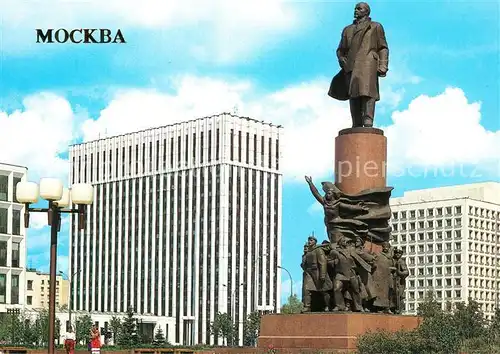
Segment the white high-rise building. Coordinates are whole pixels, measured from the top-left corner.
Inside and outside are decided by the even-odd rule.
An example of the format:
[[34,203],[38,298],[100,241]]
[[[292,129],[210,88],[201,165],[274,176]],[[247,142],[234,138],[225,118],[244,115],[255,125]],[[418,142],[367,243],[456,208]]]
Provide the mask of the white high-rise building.
[[0,313],[12,308],[22,308],[25,303],[25,285],[26,243],[26,234],[22,215],[24,215],[24,205],[17,202],[15,198],[17,182],[26,181],[27,171],[26,167],[0,163]]
[[407,282],[406,295],[406,313],[416,313],[419,304],[424,298],[429,290],[433,290],[438,299],[442,302],[443,309],[456,303],[466,301],[471,298],[479,302],[487,318],[491,319],[498,304],[500,285],[499,255],[500,251],[500,183],[488,182],[428,189],[407,192],[401,197],[391,199],[391,206],[393,213],[392,224],[394,229],[392,246],[403,249],[410,272]]
[[76,216],[72,222],[70,242],[70,274],[80,271],[72,282],[72,298],[75,309],[102,312],[125,312],[130,305],[137,313],[169,317],[172,328],[163,329],[169,342],[183,344],[214,343],[209,334],[210,323],[218,312],[234,314],[234,321],[239,324],[240,344],[243,337],[243,322],[247,314],[260,308],[280,309],[280,262],[282,206],[282,175],[280,171],[280,126],[227,114],[213,116],[79,144],[70,147],[71,183],[85,182],[95,185],[95,199],[89,210],[84,231],[78,231]]

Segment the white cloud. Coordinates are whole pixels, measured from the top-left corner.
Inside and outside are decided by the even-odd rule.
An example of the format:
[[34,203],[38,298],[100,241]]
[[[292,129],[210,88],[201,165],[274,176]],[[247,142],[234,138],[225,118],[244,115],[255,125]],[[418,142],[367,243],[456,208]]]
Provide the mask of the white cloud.
[[[34,28],[97,28],[122,29],[125,36],[133,30],[149,30],[151,36],[159,31],[182,28],[195,35],[185,42],[190,51],[205,60],[230,61],[245,57],[256,50],[262,50],[262,44],[271,43],[273,35],[287,32],[299,25],[299,13],[294,3],[280,0],[249,0],[245,1],[219,0],[212,1],[196,0],[131,0],[127,1],[117,0],[102,1],[98,0],[77,1],[61,0],[32,1],[4,0],[5,4],[0,15],[5,31],[3,42],[3,50],[20,49],[19,45],[25,46],[32,42],[31,49],[36,48]],[[174,32],[165,32],[166,37],[176,36]],[[161,50],[161,44],[155,50]]]
[[68,100],[50,93],[42,93],[26,97],[23,101],[23,109],[9,113],[0,111],[0,161],[7,163],[22,165],[28,167],[29,180],[33,180],[42,177],[52,177],[65,178],[69,167],[66,160],[58,156],[66,151],[73,138],[73,125],[75,117]]
[[388,157],[390,172],[402,173],[412,167],[433,166],[439,166],[482,165],[498,163],[500,147],[500,131],[495,132],[486,130],[481,124],[480,102],[468,102],[464,92],[458,88],[447,88],[443,93],[434,97],[422,95],[414,99],[405,110],[392,113],[393,124],[384,128],[388,141]]
[[313,215],[323,211],[324,210],[322,206],[319,202],[315,201],[315,202],[311,204],[307,211],[310,215]]
[[39,230],[47,226],[48,224],[48,217],[46,213],[30,213],[29,224],[29,229]]
[[[106,132],[108,136],[234,110],[238,106],[238,114],[284,125],[283,170],[286,180],[304,183],[304,175],[310,175],[314,178],[333,178],[334,139],[339,129],[350,126],[348,103],[331,100],[326,94],[328,80],[317,80],[288,87],[276,92],[258,94],[255,86],[251,82],[243,81],[226,82],[213,79],[188,76],[174,80],[174,90],[170,93],[148,90],[123,90],[118,92],[96,119],[86,119],[79,128],[84,140],[94,139]],[[409,166],[445,165],[455,163],[486,164],[498,157],[500,133],[485,130],[481,125],[480,103],[469,103],[462,90],[451,88],[434,97],[420,96],[413,100],[406,110],[394,112],[392,125],[383,128],[388,138],[390,172]],[[26,165],[30,168],[30,175],[66,175],[69,166],[67,160],[60,158],[58,154],[66,151],[78,130],[72,130],[77,120],[68,102],[63,98],[48,94],[42,94],[25,99],[25,109],[8,115],[0,113],[1,132],[0,161]],[[30,126],[29,134],[24,128]]]

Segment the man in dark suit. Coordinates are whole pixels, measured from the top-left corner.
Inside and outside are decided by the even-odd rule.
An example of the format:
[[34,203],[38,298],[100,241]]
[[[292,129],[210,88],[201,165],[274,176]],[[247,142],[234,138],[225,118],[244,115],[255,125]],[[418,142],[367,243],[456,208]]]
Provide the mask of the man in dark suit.
[[333,79],[328,94],[333,98],[340,100],[349,100],[353,127],[372,127],[375,113],[375,102],[380,99],[378,77],[385,77],[388,70],[388,61],[389,51],[383,27],[380,23],[371,21],[369,4],[360,1],[355,7],[354,14],[355,20],[352,24],[344,28],[339,45],[336,52],[341,70]]

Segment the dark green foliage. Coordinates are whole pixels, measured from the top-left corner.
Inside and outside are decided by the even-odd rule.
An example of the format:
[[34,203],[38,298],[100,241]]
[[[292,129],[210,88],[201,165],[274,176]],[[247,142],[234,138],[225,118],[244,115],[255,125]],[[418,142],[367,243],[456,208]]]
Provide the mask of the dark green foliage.
[[80,316],[76,319],[75,326],[75,334],[77,343],[81,344],[82,345],[86,345],[90,340],[90,331],[92,327],[93,321],[92,323],[92,318],[88,314]]
[[119,338],[121,333],[122,327],[122,322],[120,318],[116,316],[113,316],[110,320],[109,326],[112,333],[113,342],[115,345],[119,342]]
[[244,336],[243,341],[243,346],[255,346],[259,333],[260,329],[261,313],[256,311],[249,314],[245,320],[244,324],[243,335]]
[[470,298],[468,303],[458,303],[453,311],[442,310],[441,304],[435,298],[433,294],[429,293],[426,299],[418,308],[418,315],[422,317],[422,322],[418,329],[411,331],[402,331],[394,333],[384,332],[366,334],[358,339],[359,354],[377,353],[392,354],[456,354],[465,350],[468,354],[477,353],[497,353],[500,336],[500,317],[495,317],[489,326],[486,322],[479,304]]
[[376,353],[383,354],[414,354],[431,353],[424,349],[426,345],[416,332],[412,331],[400,331],[393,333],[382,331],[380,332],[368,333],[358,339],[358,350],[360,354],[372,354]]
[[486,323],[484,316],[480,308],[480,304],[477,302],[469,298],[468,304],[460,303],[456,304],[456,309],[454,313],[455,325],[459,332],[460,337],[464,339],[469,339],[476,338],[481,336],[485,333]]
[[224,346],[225,345],[232,342],[235,332],[232,319],[230,315],[226,313],[220,313],[220,312],[216,314],[213,322],[211,322],[209,331],[211,335],[213,335],[216,337],[222,337]]
[[300,313],[303,309],[303,305],[302,303],[295,294],[288,298],[288,303],[284,304],[281,309],[281,313],[286,314],[296,314]]
[[163,331],[161,327],[158,327],[158,329],[155,334],[154,341],[154,345],[159,346],[161,346],[165,344],[165,337],[163,333]]
[[138,344],[139,340],[137,332],[136,324],[136,320],[134,317],[134,313],[132,308],[129,308],[127,312],[127,316],[121,325],[121,332],[118,341],[119,345],[127,348],[131,348]]

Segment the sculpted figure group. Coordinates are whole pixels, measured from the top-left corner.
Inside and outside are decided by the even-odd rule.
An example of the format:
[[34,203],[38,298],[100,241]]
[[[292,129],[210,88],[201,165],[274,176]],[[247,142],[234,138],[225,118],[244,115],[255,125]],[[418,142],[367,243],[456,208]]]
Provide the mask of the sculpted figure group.
[[[309,237],[304,249],[301,266],[303,270],[303,302],[305,311],[343,311],[400,313],[403,307],[405,285],[409,272],[403,257],[403,250],[392,248],[389,242],[391,228],[389,224],[391,213],[389,199],[392,188],[384,188],[368,190],[355,195],[344,194],[332,182],[322,182],[324,193],[323,197],[314,185],[311,177],[306,176],[305,178],[315,199],[324,207],[324,221],[328,238],[319,246],[314,236]],[[381,252],[375,255],[371,247],[365,250],[365,240],[369,240],[371,245],[378,244],[382,246]]]
[[401,313],[403,307],[405,284],[409,273],[406,263],[402,256],[402,250],[391,247],[387,241],[382,244],[382,251],[377,254],[365,249],[364,241],[359,236],[353,240],[344,236],[339,237],[337,243],[333,244],[326,240],[319,245],[315,236],[310,236],[304,248],[301,266],[303,270],[303,298],[304,312],[335,311]]

